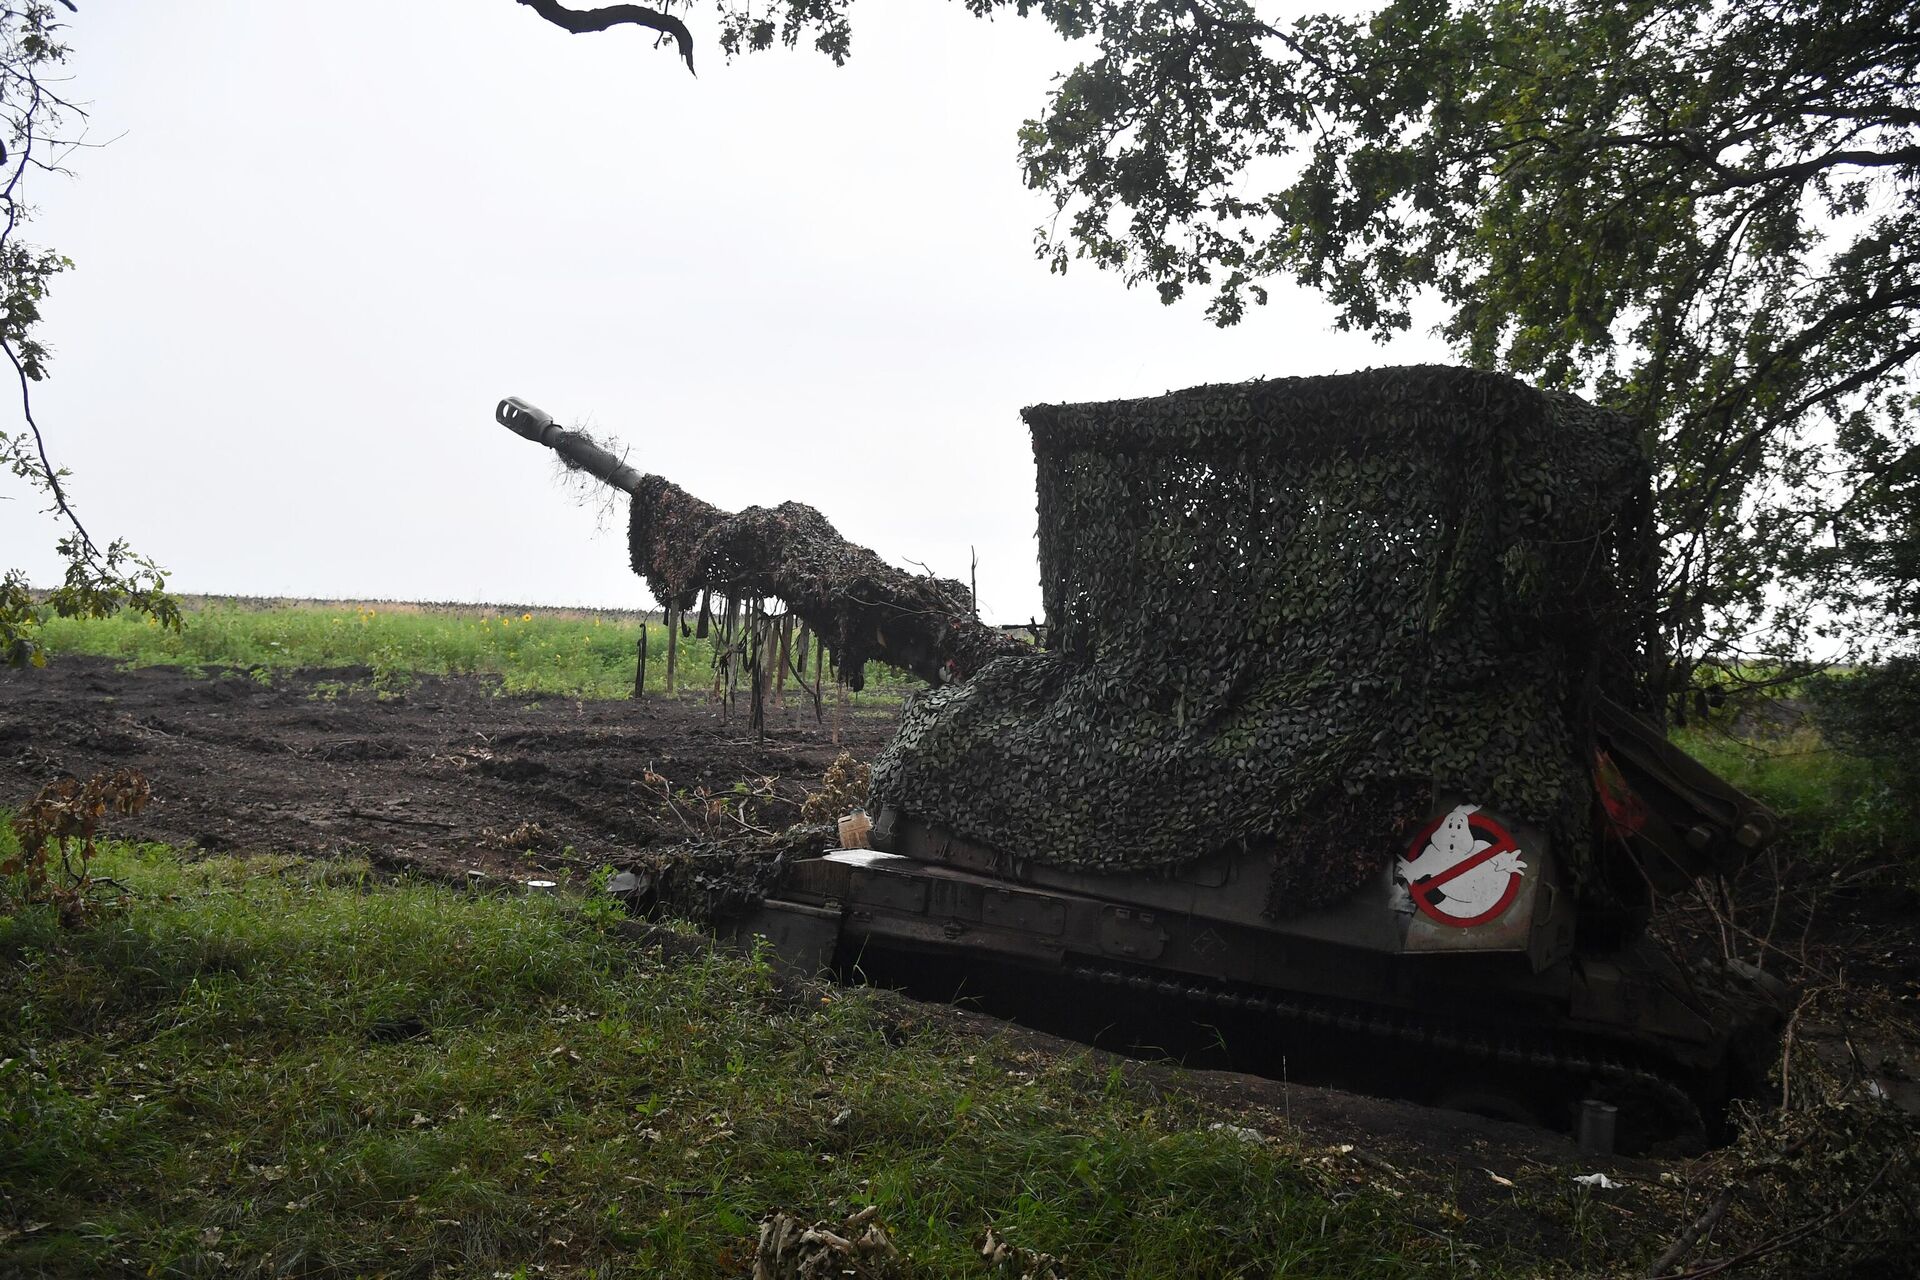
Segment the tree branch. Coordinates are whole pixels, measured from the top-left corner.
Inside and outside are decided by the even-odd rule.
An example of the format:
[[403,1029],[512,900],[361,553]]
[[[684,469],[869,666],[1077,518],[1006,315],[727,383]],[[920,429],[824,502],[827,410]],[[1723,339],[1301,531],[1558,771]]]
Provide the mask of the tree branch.
[[1920,358],[1920,341],[1912,341],[1895,348],[1880,360],[1870,365],[1854,369],[1838,380],[1805,396],[1782,413],[1776,415],[1781,421],[1794,421],[1802,414],[1818,406],[1831,403],[1843,396],[1878,382],[1882,377],[1905,364]]
[[677,17],[646,6],[634,4],[616,4],[588,10],[570,10],[554,0],[517,0],[543,19],[573,34],[598,33],[623,24],[642,26],[674,39],[690,73],[694,73],[693,38],[685,23]]
[[60,478],[61,474],[50,461],[43,436],[32,411],[29,375],[10,343],[0,337],[0,348],[10,361],[18,376],[23,414],[31,432],[40,464],[41,476],[59,511],[73,527],[78,537],[80,552],[89,560],[97,559],[98,549],[84,526],[69,504]]
[[1844,167],[1869,168],[1913,166],[1920,163],[1920,147],[1908,147],[1887,151],[1836,151],[1802,162],[1754,171],[1729,170],[1724,178],[1701,188],[1697,194],[1701,198],[1716,196],[1741,188],[1764,184],[1795,183],[1831,169]]
[[[0,329],[0,347],[17,374],[23,415],[31,433],[39,463],[40,476],[59,511],[76,531],[80,556],[96,562],[99,550],[67,499],[60,472],[51,461],[42,432],[33,414],[30,387],[35,375],[13,344],[12,336],[20,336],[25,343],[24,327],[19,335],[10,335]],[[42,90],[38,78],[30,69],[24,77],[31,90],[18,133],[18,151],[14,158],[14,167],[0,191],[0,209],[4,209],[4,225],[0,227],[0,254],[11,249],[22,211],[15,192],[33,158],[33,145],[41,139],[33,130],[42,110]]]
[[1646,1275],[1656,1279],[1664,1275],[1691,1251],[1702,1235],[1709,1233],[1725,1213],[1731,1201],[1733,1189],[1730,1184],[1719,1192],[1705,1213],[1685,1229],[1674,1243],[1651,1266]]

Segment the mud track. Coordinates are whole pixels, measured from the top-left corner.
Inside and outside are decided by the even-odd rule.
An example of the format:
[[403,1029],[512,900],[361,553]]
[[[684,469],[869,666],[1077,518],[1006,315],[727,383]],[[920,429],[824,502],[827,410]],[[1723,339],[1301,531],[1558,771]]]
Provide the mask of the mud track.
[[118,834],[215,852],[366,856],[377,864],[451,876],[473,868],[501,876],[624,865],[648,849],[722,835],[734,819],[701,820],[700,788],[725,796],[743,780],[768,796],[751,802],[750,819],[771,829],[797,822],[799,804],[842,748],[869,757],[894,731],[893,714],[852,713],[843,720],[840,746],[808,707],[770,710],[764,739],[747,731],[744,710],[727,720],[702,697],[632,703],[510,696],[487,677],[421,677],[400,696],[380,698],[363,669],[276,672],[268,683],[242,672],[211,670],[199,678],[172,666],[119,670],[111,660],[64,655],[39,672],[0,672],[0,806],[17,805],[54,777],[132,767],[152,780],[155,802]]

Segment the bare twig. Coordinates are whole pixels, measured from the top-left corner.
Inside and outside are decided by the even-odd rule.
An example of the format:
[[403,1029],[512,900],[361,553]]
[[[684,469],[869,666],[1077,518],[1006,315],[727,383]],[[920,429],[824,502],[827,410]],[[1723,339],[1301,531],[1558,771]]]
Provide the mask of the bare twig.
[[723,806],[719,812],[750,833],[765,836],[770,836],[774,833],[766,829],[750,823]]
[[1877,1188],[1901,1156],[1897,1154],[1888,1160],[1870,1182],[1851,1200],[1843,1206],[1740,1253],[1673,1276],[1666,1280],[1699,1280],[1726,1272],[1755,1259],[1788,1247],[1813,1234],[1830,1226],[1852,1212]]
[[1767,926],[1759,939],[1754,961],[1756,965],[1763,964],[1765,952],[1772,946],[1772,940],[1779,921],[1784,889],[1782,879],[1777,847],[1770,845],[1767,852],[1771,887],[1771,906]]
[[1689,1225],[1673,1243],[1650,1267],[1647,1274],[1650,1279],[1660,1277],[1689,1253],[1703,1236],[1712,1231],[1726,1211],[1731,1201],[1733,1189],[1730,1184],[1718,1193],[1704,1214]]

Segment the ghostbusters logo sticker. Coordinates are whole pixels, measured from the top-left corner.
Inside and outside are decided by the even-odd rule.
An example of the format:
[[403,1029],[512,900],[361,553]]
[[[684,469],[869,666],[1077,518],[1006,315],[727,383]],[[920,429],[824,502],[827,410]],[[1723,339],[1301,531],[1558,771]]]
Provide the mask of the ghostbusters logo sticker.
[[1501,825],[1479,811],[1479,805],[1461,804],[1419,833],[1394,868],[1394,884],[1420,913],[1437,923],[1465,929],[1486,923],[1501,915],[1517,897],[1527,865],[1515,840]]

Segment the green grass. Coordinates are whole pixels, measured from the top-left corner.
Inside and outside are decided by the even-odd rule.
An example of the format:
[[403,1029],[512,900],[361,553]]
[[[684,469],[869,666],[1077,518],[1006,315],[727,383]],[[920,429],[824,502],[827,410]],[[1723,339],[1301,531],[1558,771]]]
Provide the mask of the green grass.
[[1796,851],[1827,858],[1892,857],[1911,861],[1917,853],[1913,828],[1914,797],[1905,795],[1886,767],[1830,748],[1811,725],[1803,724],[1779,734],[1745,740],[1714,729],[1680,729],[1671,736],[1677,744],[1724,779],[1774,810],[1787,823],[1787,834]]
[[922,1276],[982,1276],[972,1241],[989,1223],[1015,1243],[1063,1255],[1075,1276],[1439,1276],[1457,1274],[1456,1245],[1405,1224],[1415,1205],[1366,1190],[1284,1149],[1212,1132],[1192,1104],[1148,1095],[1090,1060],[1015,1061],[1003,1045],[955,1041],[936,1025],[889,1035],[886,999],[859,992],[783,991],[760,963],[687,945],[681,958],[635,943],[592,901],[468,895],[433,885],[376,883],[360,865],[279,859],[182,861],[160,847],[111,847],[97,867],[129,888],[129,903],[81,931],[63,931],[38,909],[0,916],[0,1272],[10,1276],[391,1275],[744,1276],[758,1219],[776,1207],[835,1220],[871,1202]]
[[[403,692],[415,675],[481,674],[499,677],[507,693],[614,699],[631,696],[641,624],[630,616],[581,616],[574,613],[420,610],[403,607],[316,607],[242,608],[213,604],[186,612],[182,629],[173,632],[131,612],[102,620],[49,618],[37,635],[50,653],[81,653],[116,658],[133,665],[219,666],[245,668],[268,680],[275,671],[296,668],[367,667],[372,688],[383,693]],[[682,637],[677,666],[681,693],[696,694],[711,686],[714,648],[708,638]],[[896,703],[907,679],[874,663],[867,690],[853,697],[858,705]],[[647,688],[664,693],[666,632],[657,622],[651,626]]]

